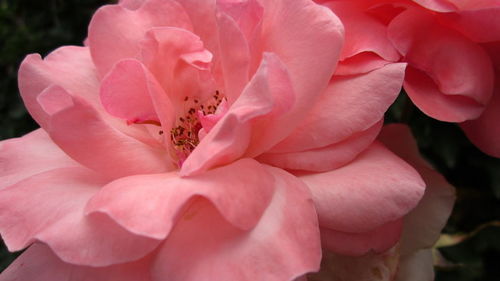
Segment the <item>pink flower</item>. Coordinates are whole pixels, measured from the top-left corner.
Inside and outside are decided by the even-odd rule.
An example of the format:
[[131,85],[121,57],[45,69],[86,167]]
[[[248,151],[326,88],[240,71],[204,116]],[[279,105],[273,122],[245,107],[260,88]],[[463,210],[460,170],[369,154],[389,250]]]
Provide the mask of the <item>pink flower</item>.
[[441,231],[451,213],[455,199],[455,188],[447,183],[443,176],[435,171],[421,158],[416,144],[408,128],[400,124],[392,124],[384,127],[380,136],[380,140],[396,153],[415,167],[423,177],[427,185],[424,196],[417,206],[405,218],[403,224],[403,232],[399,241],[394,247],[382,253],[368,253],[360,257],[351,257],[328,252],[324,253],[321,272],[312,275],[308,280],[313,281],[341,280],[346,281],[380,281],[384,280],[407,281],[434,281],[434,265],[432,253],[432,248],[440,236]]
[[444,0],[381,0],[373,1],[359,0],[357,1],[319,1],[334,10],[346,27],[346,44],[343,51],[344,62],[355,62],[355,71],[369,70],[389,62],[403,61],[408,63],[405,76],[404,88],[415,105],[427,115],[442,121],[459,123],[469,137],[481,150],[493,156],[500,157],[500,129],[497,121],[500,117],[500,60],[498,54],[500,50],[500,3],[494,0],[474,1]]
[[9,249],[14,251],[29,247],[0,277],[0,281],[15,280],[60,281],[77,277],[83,280],[170,280],[291,280],[318,269],[321,256],[320,231],[324,246],[340,253],[359,255],[372,251],[381,252],[393,246],[400,236],[402,219],[417,203],[423,194],[424,184],[414,169],[374,140],[380,130],[384,113],[401,88],[405,64],[393,62],[363,75],[333,76],[343,43],[343,26],[330,10],[307,0],[254,1],[139,0],[101,7],[93,17],[85,47],[61,47],[43,59],[37,54],[29,55],[22,63],[19,73],[19,88],[28,110],[42,128],[21,138],[1,142],[0,231]]

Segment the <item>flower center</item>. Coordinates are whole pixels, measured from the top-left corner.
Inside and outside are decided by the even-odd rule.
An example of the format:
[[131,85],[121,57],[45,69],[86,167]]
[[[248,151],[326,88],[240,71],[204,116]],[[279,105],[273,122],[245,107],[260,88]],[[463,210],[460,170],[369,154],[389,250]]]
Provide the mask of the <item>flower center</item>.
[[223,100],[223,98],[218,90],[207,101],[202,102],[196,98],[185,97],[184,100],[184,114],[177,119],[176,122],[170,132],[170,138],[174,148],[179,168],[185,160],[200,142],[200,130],[204,127],[200,119],[207,116],[216,114],[217,109]]

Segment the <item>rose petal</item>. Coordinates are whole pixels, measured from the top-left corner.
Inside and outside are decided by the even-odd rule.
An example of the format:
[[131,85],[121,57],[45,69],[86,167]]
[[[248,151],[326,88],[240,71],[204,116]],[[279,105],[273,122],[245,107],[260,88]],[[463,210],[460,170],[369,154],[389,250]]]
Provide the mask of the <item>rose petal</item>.
[[145,259],[135,262],[106,267],[90,267],[74,265],[65,263],[58,258],[47,246],[40,243],[36,243],[30,247],[7,268],[0,275],[0,281],[14,281],[25,280],[48,281],[79,280],[106,281],[112,280],[129,281],[151,281],[149,270],[149,260]]
[[100,8],[94,15],[89,26],[89,45],[93,60],[102,78],[112,67],[118,61],[125,58],[139,58],[140,43],[147,31],[153,27],[170,26],[191,30],[192,28],[189,18],[182,7],[177,2],[169,0],[147,0],[137,10],[130,10],[119,5],[110,5]]
[[386,251],[395,245],[399,241],[401,234],[403,222],[401,218],[400,220],[392,221],[368,231],[360,233],[344,232],[322,227],[321,230],[321,237],[323,246],[330,251],[339,254],[350,256],[361,256],[371,252],[380,253]]
[[[103,120],[95,110],[84,101],[76,97],[72,97],[72,104],[51,115],[48,132],[55,143],[71,157],[80,163],[110,177],[117,177],[145,173],[163,172],[173,169],[173,164],[168,161],[164,150],[152,147],[124,134],[112,127]],[[48,89],[47,95],[54,93],[60,95],[66,91],[58,87],[52,87]]]
[[405,217],[404,228],[401,240],[401,254],[404,256],[409,255],[421,249],[430,248],[434,245],[438,238],[451,213],[455,199],[455,189],[446,181],[444,177],[434,170],[422,159],[418,150],[417,145],[408,127],[400,124],[392,124],[384,127],[379,139],[385,143],[391,150],[410,163],[417,169],[422,176],[427,186],[424,196],[415,209],[413,210]]
[[91,199],[87,207],[87,212],[98,212],[106,214],[129,231],[144,236],[160,239],[166,238],[171,229],[175,224],[179,216],[194,201],[201,197],[212,203],[226,220],[234,226],[243,229],[249,229],[257,223],[270,201],[274,192],[272,176],[255,161],[250,159],[244,159],[231,164],[209,171],[198,176],[180,178],[177,173],[145,175],[140,175],[119,179],[103,187],[99,193]]
[[172,281],[211,280],[262,280],[271,281],[292,280],[306,273],[318,269],[321,255],[318,229],[315,212],[306,187],[294,177],[279,169],[267,167],[268,171],[272,173],[275,178],[275,192],[271,202],[257,225],[249,231],[243,231],[233,227],[222,219],[216,210],[202,200],[194,204],[176,226],[159,252],[153,268],[153,277],[162,280],[165,275]]
[[92,171],[84,168],[61,168],[38,174],[0,191],[0,232],[6,244],[11,251],[21,250],[36,240],[44,242],[63,260],[71,263],[84,265],[103,266],[135,260],[144,256],[155,248],[160,242],[155,240],[133,235],[103,216],[85,216],[84,209],[87,202],[99,189],[106,182]]
[[479,46],[455,31],[440,25],[430,16],[414,9],[403,12],[394,19],[389,26],[389,37],[405,58],[409,65],[405,82],[405,89],[412,100],[421,110],[433,117],[442,121],[455,122],[460,122],[470,119],[477,118],[481,111],[480,109],[486,105],[492,94],[493,88],[493,69],[489,58],[485,51]]
[[99,83],[96,72],[87,47],[82,47],[66,46],[58,49],[52,52],[43,59],[37,54],[28,55],[21,64],[18,75],[20,93],[27,108],[33,118],[44,128],[47,123],[48,115],[37,100],[38,96],[47,88],[52,85],[58,85],[73,95],[84,99],[98,110],[100,109],[99,92]]
[[413,254],[402,259],[396,276],[395,281],[431,281],[435,280],[434,271],[433,259],[432,252],[429,248],[424,250],[421,250]]
[[76,167],[80,165],[69,157],[58,147],[52,141],[43,129],[38,129],[20,138],[11,139],[0,142],[0,189],[2,189],[39,173],[55,169],[67,167]]
[[312,173],[299,176],[308,186],[312,192],[320,223],[322,227],[345,232],[366,232],[387,223],[401,218],[414,208],[423,195],[425,185],[417,172],[409,165],[378,143],[374,143],[371,147],[361,154],[351,163],[339,169],[323,173]]
[[[500,82],[498,82],[492,99],[484,111],[478,119],[472,120],[465,122],[460,125],[470,140],[479,148],[484,152],[495,157],[500,157],[500,130],[498,120],[500,120]],[[497,75],[497,81],[500,81],[500,75]]]
[[289,109],[294,101],[294,94],[288,74],[280,60],[273,54],[266,54],[259,69],[238,99],[229,109],[225,115],[202,141],[182,165],[181,175],[188,175],[220,165],[228,163],[244,155],[251,156],[273,145],[286,135],[288,129],[283,124],[283,118],[290,118]]
[[406,66],[403,62],[389,65],[366,74],[344,77],[334,77],[328,88],[318,100],[315,106],[294,132],[270,151],[274,153],[302,151],[322,147],[342,141],[359,132],[364,131],[376,124],[383,116],[388,107],[393,103],[400,91]]
[[500,41],[500,5],[495,8],[490,8],[468,11],[462,11],[455,13],[445,13],[440,15],[439,19],[442,23],[459,31],[476,42],[483,42]]
[[339,19],[327,8],[307,0],[290,1],[286,0],[264,1],[264,13],[262,33],[263,34],[262,49],[276,54],[283,62],[290,75],[296,95],[296,102],[291,111],[295,114],[287,123],[290,131],[308,114],[310,109],[327,86],[337,64],[343,42],[343,26]]
[[382,126],[382,120],[366,130],[355,134],[345,140],[325,147],[298,152],[282,153],[266,153],[256,158],[261,162],[285,169],[292,170],[301,170],[319,172],[324,172],[339,168],[351,161],[360,153],[370,145],[376,138]]

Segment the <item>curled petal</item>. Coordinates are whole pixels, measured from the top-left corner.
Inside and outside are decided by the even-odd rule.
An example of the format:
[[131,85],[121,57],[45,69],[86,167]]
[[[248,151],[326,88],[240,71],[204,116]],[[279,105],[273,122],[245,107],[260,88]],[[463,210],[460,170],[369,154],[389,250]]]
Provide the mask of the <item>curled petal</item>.
[[275,281],[292,280],[308,272],[318,270],[321,254],[318,229],[315,212],[306,187],[294,177],[279,169],[269,167],[265,168],[275,177],[275,191],[271,201],[257,225],[249,231],[243,231],[233,227],[225,221],[211,205],[203,201],[196,202],[180,220],[159,252],[153,267],[153,277],[163,281],[166,275],[171,281],[228,280],[243,281],[258,280]]
[[177,173],[132,176],[116,180],[105,186],[89,203],[87,207],[87,213],[97,212],[106,214],[125,228],[133,233],[157,239],[165,239],[183,212],[201,197],[212,203],[226,220],[237,228],[248,229],[256,225],[271,199],[274,189],[273,185],[274,179],[262,166],[252,159],[244,159],[229,165],[221,167],[196,176],[180,178]]
[[416,206],[424,193],[425,185],[417,172],[405,162],[393,154],[379,143],[374,143],[371,147],[357,157],[354,161],[343,167],[329,172],[304,174],[299,177],[307,184],[311,191],[322,227],[344,232],[360,233],[369,231],[386,223],[400,219]]
[[319,99],[307,117],[303,120],[295,131],[270,151],[274,153],[301,151],[318,148],[342,141],[357,133],[364,131],[373,126],[382,119],[387,108],[393,103],[400,91],[402,85],[406,63],[395,63],[365,74],[341,77],[334,77],[329,86]]
[[144,256],[155,248],[160,242],[155,240],[134,235],[126,231],[115,223],[103,216],[85,216],[84,209],[87,202],[99,189],[106,182],[99,176],[86,168],[61,168],[38,174],[0,191],[0,232],[10,251],[22,250],[34,241],[41,241],[48,245],[56,254],[60,258],[66,262],[83,265],[103,266],[135,260]]

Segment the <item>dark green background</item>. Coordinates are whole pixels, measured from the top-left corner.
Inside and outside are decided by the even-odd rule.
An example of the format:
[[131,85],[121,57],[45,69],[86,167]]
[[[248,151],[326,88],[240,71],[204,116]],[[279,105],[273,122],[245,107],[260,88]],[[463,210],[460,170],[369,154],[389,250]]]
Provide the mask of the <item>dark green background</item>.
[[[492,224],[500,219],[500,160],[489,157],[475,148],[456,125],[439,122],[425,116],[409,102],[403,92],[388,113],[387,122],[401,122],[409,124],[417,138],[421,152],[457,189],[457,202],[449,222],[444,231],[452,235],[472,234],[469,238],[456,245],[440,249],[443,256],[450,262],[449,266],[437,268],[437,281],[463,281],[467,280],[496,281],[500,280],[500,227]],[[0,64],[1,68],[0,85],[0,139],[18,137],[38,127],[26,112],[18,94],[16,78],[18,67],[21,61],[27,54],[36,52],[45,55],[52,50],[63,45],[81,45],[86,36],[87,25],[95,8],[113,1],[95,0],[54,0],[42,1],[12,0],[0,0]],[[2,243],[0,250],[0,270],[6,267],[16,255],[8,252]],[[486,227],[478,228],[486,223]]]

